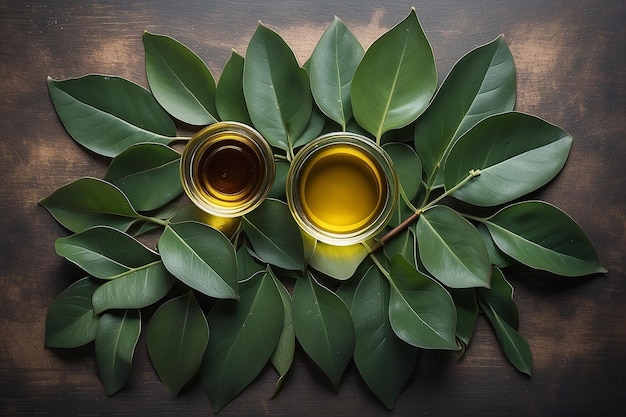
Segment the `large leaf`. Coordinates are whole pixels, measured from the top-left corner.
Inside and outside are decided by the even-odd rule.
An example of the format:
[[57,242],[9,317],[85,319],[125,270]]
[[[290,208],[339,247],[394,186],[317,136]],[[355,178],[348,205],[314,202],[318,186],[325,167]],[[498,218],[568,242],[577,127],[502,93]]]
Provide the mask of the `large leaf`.
[[456,288],[483,287],[489,287],[491,274],[491,263],[485,243],[476,228],[455,211],[447,206],[435,206],[421,214],[416,225],[417,238],[420,258],[425,268],[446,286]]
[[45,345],[50,348],[72,348],[84,345],[94,340],[98,323],[98,317],[94,314],[91,300],[94,292],[100,283],[92,277],[85,277],[72,284],[55,299],[50,306],[46,315],[45,332]]
[[391,260],[390,276],[391,282],[389,309],[389,317],[391,325],[396,335],[409,344],[426,349],[457,349],[455,338],[456,322],[456,313],[454,304],[450,295],[443,286],[420,272],[401,255],[396,255]]
[[197,207],[196,205],[191,204],[178,209],[170,219],[171,224],[192,221],[201,223],[216,229],[228,237],[232,237],[240,229],[241,219],[236,217],[229,218],[212,215]]
[[280,335],[275,349],[270,359],[272,364],[279,374],[279,378],[276,383],[274,395],[278,393],[287,374],[292,365],[295,349],[295,333],[293,325],[293,319],[291,303],[291,297],[288,291],[276,276],[272,274],[272,278],[279,292],[283,306],[283,323]]
[[209,339],[209,328],[205,317],[191,289],[188,293],[170,300],[159,307],[154,314],[148,326],[146,337],[147,348],[153,365],[160,378],[173,394],[177,395],[189,380],[197,373]]
[[428,185],[431,189],[443,185],[443,163],[448,152],[453,143],[479,121],[488,116],[513,110],[516,98],[516,77],[513,56],[501,35],[493,41],[469,52],[456,63],[444,81],[433,101],[416,123],[414,134],[415,147],[424,165]]
[[291,153],[295,142],[307,126],[311,114],[312,102],[308,76],[305,70],[299,67],[292,50],[279,35],[270,29],[259,23],[257,28],[250,41],[246,53],[243,75],[243,90],[250,117],[255,127],[268,141],[273,146]]
[[145,54],[147,79],[153,94],[157,100],[166,111],[179,120],[194,125],[207,125],[217,121],[217,112],[215,102],[215,82],[209,70],[203,61],[192,51],[187,47],[171,37],[144,32],[143,39]]
[[299,279],[294,286],[292,302],[293,321],[296,337],[307,354],[324,372],[328,376],[336,391],[343,373],[354,352],[355,337],[354,328],[349,311],[341,299],[329,290],[317,283],[310,275],[306,274],[303,278]]
[[110,157],[115,156],[133,144],[144,142],[171,143],[176,133],[175,125],[148,90],[123,78],[100,75],[88,75],[78,78],[58,81],[48,78],[48,87],[53,104],[63,124],[73,139],[93,152]]
[[154,210],[163,206],[181,195],[183,191],[180,175],[180,154],[168,146],[160,144],[142,143],[130,147],[113,159],[105,174],[104,179],[118,187],[126,196],[136,210],[143,211]]
[[108,225],[121,230],[127,230],[130,225],[141,217],[133,208],[125,195],[115,186],[105,181],[96,178],[84,177],[57,189],[53,193],[41,200],[40,204],[44,206],[59,223],[73,232],[79,232],[91,227],[101,225]]
[[493,216],[484,220],[497,246],[505,253],[520,262],[533,268],[547,271],[564,276],[579,276],[607,272],[600,264],[594,248],[588,237],[579,225],[563,211],[547,203],[539,201],[527,201],[505,207]]
[[189,221],[168,225],[159,240],[158,245],[165,267],[182,282],[206,295],[217,298],[238,298],[237,289],[237,268],[235,251],[231,243],[222,233],[204,224],[193,221]]
[[132,368],[132,361],[135,349],[141,330],[140,310],[126,310],[121,313],[106,313],[100,318],[95,337],[95,352],[98,374],[104,386],[107,395],[111,396],[123,388],[131,374]]
[[363,128],[376,137],[379,143],[383,134],[389,130],[403,127],[414,121],[427,107],[436,89],[437,75],[432,49],[421,27],[414,9],[410,13],[404,20],[384,34],[371,45],[356,69],[351,86],[351,101],[355,119]]
[[59,239],[55,242],[55,248],[58,255],[64,257],[77,265],[91,275],[98,278],[109,279],[117,278],[122,276],[136,274],[160,261],[158,253],[151,250],[128,234],[107,226],[97,226],[79,233]]
[[452,194],[456,198],[471,204],[482,206],[493,206],[509,202],[545,185],[557,175],[565,164],[573,139],[562,129],[534,116],[516,112],[510,112],[489,117],[480,122],[471,129],[454,144],[445,162],[444,171],[444,184],[447,191],[456,187],[468,176],[468,172],[480,170],[480,175],[473,178]]
[[207,316],[212,335],[202,362],[201,373],[202,383],[209,396],[213,410],[217,412],[236,396],[257,377],[268,361],[277,346],[283,325],[283,305],[279,291],[270,273],[266,272],[257,274],[247,281],[240,284],[240,298],[238,302],[227,300],[218,300]]
[[267,199],[260,206],[250,213],[244,216],[242,225],[255,253],[266,262],[285,269],[304,271],[304,248],[301,233],[286,204],[277,200]]
[[216,106],[220,118],[225,121],[237,121],[248,125],[252,125],[246,104],[243,89],[243,72],[245,59],[233,50],[229,59],[225,65],[217,85],[215,94]]
[[354,323],[356,338],[354,360],[359,372],[369,387],[384,404],[390,409],[394,406],[396,400],[414,370],[418,354],[418,350],[399,339],[394,332],[389,320],[389,305],[390,293],[389,284],[377,268],[371,268],[359,283],[352,302],[351,313]]
[[357,268],[368,255],[368,250],[363,244],[357,244],[345,246],[336,246],[317,241],[313,254],[310,260],[310,266],[323,273],[333,278],[341,280],[346,280],[353,276]]
[[345,130],[347,121],[352,117],[352,110],[350,96],[351,83],[357,66],[364,54],[364,50],[359,42],[340,19],[335,17],[320,39],[311,55],[309,70],[312,94],[317,104],[324,114],[337,123]]

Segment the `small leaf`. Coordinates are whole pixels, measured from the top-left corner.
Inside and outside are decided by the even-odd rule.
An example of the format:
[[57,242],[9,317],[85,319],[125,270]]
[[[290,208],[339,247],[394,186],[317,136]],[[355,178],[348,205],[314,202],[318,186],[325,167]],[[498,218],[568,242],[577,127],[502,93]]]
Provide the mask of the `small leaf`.
[[269,272],[256,274],[251,279],[240,284],[240,300],[236,302],[229,300],[218,300],[208,315],[208,320],[212,335],[203,358],[201,370],[202,383],[210,399],[214,412],[218,411],[234,398],[257,377],[270,358],[278,343],[283,323],[283,305],[280,294]]
[[502,273],[500,269],[493,267],[492,284],[491,289],[479,289],[478,294],[493,310],[501,319],[514,329],[517,330],[519,326],[519,316],[517,307],[513,299],[514,290],[511,284],[507,281]]
[[250,213],[244,216],[242,225],[255,253],[266,262],[285,269],[304,271],[304,248],[299,228],[292,216],[286,204],[277,200],[267,199],[260,206]]
[[296,337],[309,357],[318,365],[329,378],[336,392],[343,373],[353,354],[355,339],[354,329],[349,311],[339,297],[316,282],[312,277],[307,274],[295,283],[292,299],[293,321]]
[[126,310],[121,314],[106,313],[99,320],[95,338],[95,353],[98,373],[108,395],[111,396],[124,387],[131,374],[132,368],[132,360],[141,329],[140,310]]
[[594,248],[588,237],[579,225],[565,213],[559,209],[547,203],[539,201],[528,201],[511,205],[502,209],[490,218],[484,220],[498,248],[508,255],[520,262],[535,269],[544,270],[563,276],[579,276],[607,272],[601,265]]
[[167,144],[172,142],[176,133],[175,125],[148,90],[123,78],[100,75],[89,75],[78,78],[58,81],[48,78],[48,87],[53,104],[63,124],[73,139],[88,149],[103,156],[114,157],[131,145],[143,142],[151,142]]
[[479,312],[477,299],[476,298],[476,291],[473,289],[450,289],[449,291],[454,301],[457,313],[456,337],[466,346],[468,346],[474,333]]
[[293,319],[291,303],[291,296],[283,284],[278,280],[274,274],[270,274],[277,288],[281,298],[283,306],[283,323],[280,335],[275,349],[270,359],[272,364],[279,374],[279,378],[276,383],[274,397],[278,393],[287,374],[292,365],[295,349],[295,333],[293,325]]
[[390,278],[392,282],[389,309],[389,317],[391,325],[396,335],[409,344],[426,349],[458,349],[455,339],[456,321],[456,311],[452,298],[443,286],[420,272],[402,256],[396,255],[391,260]]
[[452,190],[466,177],[471,170],[480,170],[480,174],[452,193],[454,197],[465,202],[480,206],[492,206],[506,203],[537,189],[551,181],[562,169],[566,161],[573,139],[562,129],[534,116],[515,112],[510,112],[489,117],[477,124],[458,140],[451,149],[444,166],[444,182],[446,190]]
[[491,264],[485,243],[476,228],[455,211],[446,206],[436,206],[425,211],[420,215],[416,227],[417,238],[420,258],[426,269],[445,285],[454,288],[489,287],[491,272]]
[[173,395],[177,396],[180,391],[197,372],[209,339],[209,329],[204,315],[191,289],[188,293],[170,300],[159,307],[154,314],[148,326],[146,340],[149,355],[157,374]]
[[353,276],[357,268],[368,255],[368,250],[362,243],[346,246],[336,246],[317,241],[313,255],[309,262],[311,267],[333,278],[340,280],[346,280]]
[[98,323],[98,317],[94,314],[91,299],[94,292],[100,283],[92,277],[85,277],[72,284],[53,301],[49,308],[46,316],[45,331],[45,346],[51,348],[72,348],[84,345],[94,340]]
[[137,221],[140,217],[131,205],[126,196],[115,186],[105,181],[96,178],[84,177],[57,189],[51,194],[40,201],[41,205],[45,207],[60,224],[73,232],[80,232],[93,226],[106,225],[122,230],[127,230],[132,223]]
[[238,281],[240,282],[245,281],[258,272],[265,270],[266,266],[258,262],[250,253],[249,247],[245,244],[242,244],[236,252],[237,266]]
[[211,297],[237,299],[237,268],[235,251],[231,243],[222,233],[204,224],[192,221],[170,224],[165,230],[159,240],[158,245],[165,267],[178,279],[192,288]]
[[498,267],[502,268],[510,266],[516,262],[513,258],[503,253],[495,244],[487,227],[483,224],[479,224],[477,228],[482,237],[485,242],[492,264]]
[[422,165],[420,159],[411,147],[402,143],[388,143],[383,145],[383,149],[389,154],[393,162],[394,169],[398,177],[398,181],[403,193],[409,201],[413,201],[418,194],[422,185]]
[[216,122],[217,111],[215,105],[215,82],[209,70],[203,61],[187,47],[171,37],[144,32],[143,39],[146,63],[146,73],[149,85],[156,99],[166,111],[179,120],[192,125],[207,125]]
[[376,137],[379,143],[383,134],[389,130],[403,127],[414,121],[426,108],[434,94],[437,84],[437,74],[432,49],[421,27],[414,9],[410,13],[404,20],[384,34],[369,47],[355,72],[351,89],[351,100],[355,119],[363,128]]
[[276,174],[270,191],[268,197],[283,200],[285,200],[286,190],[286,181],[288,172],[290,167],[290,163],[286,161],[275,161]]
[[251,126],[252,124],[246,105],[243,89],[243,74],[245,58],[233,50],[229,59],[224,67],[216,88],[216,105],[220,118],[225,121],[237,121]]
[[135,209],[141,211],[148,211],[157,209],[170,202],[182,194],[183,190],[180,178],[180,153],[165,145],[148,143],[133,145],[114,158],[108,168],[103,179],[116,186],[125,194]]
[[402,255],[409,263],[416,266],[417,264],[417,247],[416,238],[412,229],[408,227],[406,230],[385,243],[384,252],[389,259],[398,254]]
[[311,55],[309,70],[312,94],[317,104],[324,114],[337,123],[345,130],[347,121],[352,117],[352,110],[350,98],[351,83],[356,69],[365,51],[359,42],[340,19],[335,17],[320,39]]

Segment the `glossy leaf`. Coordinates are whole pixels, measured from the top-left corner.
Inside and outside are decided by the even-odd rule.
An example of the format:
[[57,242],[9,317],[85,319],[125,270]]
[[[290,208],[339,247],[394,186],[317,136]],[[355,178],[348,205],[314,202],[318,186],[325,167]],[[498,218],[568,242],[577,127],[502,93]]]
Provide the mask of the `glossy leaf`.
[[514,291],[513,287],[505,278],[500,269],[494,267],[493,272],[492,285],[490,289],[479,289],[478,294],[483,300],[488,303],[497,315],[504,321],[514,329],[517,330],[519,326],[519,316],[517,307],[513,299]]
[[443,286],[420,272],[402,256],[396,255],[391,260],[390,278],[392,283],[390,292],[389,317],[392,328],[398,337],[411,345],[427,349],[457,349],[455,337],[456,323],[456,311],[452,298]]
[[456,337],[466,346],[468,346],[474,333],[479,312],[475,289],[450,289],[449,291],[454,301],[457,313]]
[[356,69],[365,51],[359,42],[340,19],[336,17],[322,35],[311,55],[309,71],[312,94],[317,104],[324,114],[337,123],[345,130],[347,121],[352,117],[352,110],[350,96],[351,83]]
[[165,145],[148,143],[133,145],[114,158],[105,173],[104,179],[116,186],[124,193],[136,210],[143,211],[155,210],[170,202],[182,194],[183,190],[180,178],[180,153]]
[[371,268],[360,282],[355,293],[351,309],[351,313],[354,323],[356,339],[354,358],[355,363],[359,372],[369,387],[387,408],[391,409],[400,393],[403,389],[414,370],[418,354],[418,350],[398,338],[394,332],[389,320],[389,307],[390,291],[389,284],[377,268]]
[[503,268],[511,265],[517,262],[512,258],[501,251],[496,245],[487,227],[483,224],[479,224],[477,228],[482,237],[485,242],[492,264],[500,268]]
[[416,266],[417,256],[417,244],[415,234],[411,228],[407,228],[405,231],[399,234],[385,243],[384,250],[385,255],[390,259],[394,256],[398,254],[402,255],[409,263]]
[[64,126],[73,139],[88,149],[98,154],[110,157],[114,157],[131,145],[143,142],[153,142],[167,144],[172,142],[176,133],[175,125],[148,90],[123,78],[100,75],[87,75],[82,77],[58,81],[48,78],[48,87],[53,104]]
[[72,284],[55,299],[50,306],[46,315],[45,332],[45,346],[51,348],[72,348],[84,345],[94,340],[98,323],[98,317],[94,314],[91,299],[94,292],[100,283],[92,277],[85,277]]
[[132,361],[135,349],[141,330],[140,310],[126,310],[120,314],[106,313],[99,320],[95,338],[95,354],[98,372],[100,378],[105,388],[107,395],[111,396],[123,388],[130,376],[132,369]]
[[171,223],[180,223],[192,221],[204,224],[213,228],[219,231],[228,237],[231,237],[239,230],[241,222],[240,218],[227,218],[213,215],[206,212],[194,205],[190,204],[177,210],[175,214],[169,219]]
[[233,50],[229,59],[225,65],[221,75],[217,84],[215,96],[217,112],[222,120],[227,121],[237,121],[251,126],[252,125],[246,104],[243,89],[243,74],[245,58]]
[[309,274],[295,282],[292,299],[293,321],[296,337],[307,354],[323,371],[329,378],[336,391],[343,373],[352,356],[354,349],[355,337],[353,324],[348,310],[339,297],[316,282]]
[[242,225],[255,253],[266,262],[285,269],[304,271],[304,248],[299,228],[292,216],[286,204],[277,200],[267,199],[255,210],[244,216]]
[[424,165],[429,188],[436,188],[443,185],[443,163],[453,143],[479,121],[492,115],[513,110],[516,98],[516,77],[513,57],[503,37],[501,36],[492,41],[469,52],[456,63],[442,84],[433,101],[415,125],[414,138],[415,147]]
[[448,287],[457,288],[482,287],[489,287],[491,274],[491,263],[485,243],[476,228],[455,211],[447,206],[436,206],[421,213],[416,226],[416,230],[420,259],[427,270],[436,278]]
[[218,411],[234,398],[257,377],[269,360],[277,345],[283,324],[283,305],[280,294],[270,273],[258,273],[247,281],[240,284],[240,300],[236,302],[229,300],[218,300],[209,313],[208,320],[212,335],[202,362],[201,375],[203,385],[210,399],[214,412]]
[[419,158],[413,149],[408,145],[401,143],[387,143],[382,148],[388,153],[392,160],[394,169],[398,177],[398,181],[403,193],[409,201],[412,201],[417,195],[422,185],[422,164]]
[[177,396],[180,391],[195,374],[198,370],[209,339],[209,328],[205,317],[192,291],[170,300],[160,306],[155,312],[147,328],[146,341],[149,355],[157,374],[173,395]]
[[505,253],[520,262],[535,269],[544,270],[563,276],[579,276],[607,272],[600,264],[594,248],[588,237],[579,225],[563,211],[547,203],[539,201],[528,201],[507,206],[494,215],[484,221],[490,232],[497,246]]
[[237,267],[238,281],[241,282],[246,280],[258,272],[265,270],[266,266],[258,261],[250,254],[250,249],[245,243],[236,250]]
[[279,35],[260,23],[250,41],[246,53],[243,75],[243,90],[250,117],[256,129],[275,147],[289,152],[293,148],[293,144],[305,129],[311,116],[312,100],[307,72],[298,65],[292,50]]
[[275,275],[271,274],[273,281],[277,288],[283,305],[283,323],[280,335],[275,349],[270,359],[272,364],[279,374],[279,378],[276,383],[274,396],[278,393],[287,374],[292,365],[295,349],[295,333],[293,323],[293,319],[291,303],[291,297],[288,291],[285,287]]
[[158,242],[158,247],[164,264],[168,271],[181,281],[196,290],[211,297],[237,299],[237,268],[235,251],[229,240],[220,232],[204,224],[192,221],[171,224],[165,229]]
[[357,244],[346,246],[337,246],[331,245],[318,241],[312,256],[309,262],[311,267],[333,278],[340,280],[345,280],[351,278],[360,264],[367,256],[369,251],[363,244]]
[[215,82],[210,71],[202,60],[186,46],[171,37],[144,32],[143,39],[145,54],[147,79],[153,94],[162,107],[170,114],[181,121],[193,125],[208,125],[217,121],[217,112],[215,102]]
[[462,186],[452,194],[456,198],[468,203],[480,206],[492,206],[506,203],[537,189],[552,180],[564,166],[572,143],[572,138],[562,129],[534,116],[515,112],[510,112],[486,118],[471,129],[454,144],[445,162],[444,171],[444,181],[446,190],[451,190],[461,183],[471,170],[480,170],[480,174]]
[[404,20],[377,39],[368,49],[358,66],[353,78],[351,90],[351,102],[356,121],[379,141],[384,133],[390,130],[403,127],[414,121],[427,107],[436,90],[437,82],[436,68],[431,47],[421,27],[414,9],[410,13]]
[[115,186],[103,180],[88,177],[84,177],[57,189],[53,193],[41,200],[40,204],[44,206],[59,223],[73,232],[80,232],[93,226],[106,225],[122,230],[127,230],[130,225],[140,217],[131,205],[126,196]]
[[295,141],[293,144],[294,149],[305,145],[320,136],[326,126],[326,123],[328,120],[318,107],[313,103],[311,112],[311,116],[307,125],[305,129]]

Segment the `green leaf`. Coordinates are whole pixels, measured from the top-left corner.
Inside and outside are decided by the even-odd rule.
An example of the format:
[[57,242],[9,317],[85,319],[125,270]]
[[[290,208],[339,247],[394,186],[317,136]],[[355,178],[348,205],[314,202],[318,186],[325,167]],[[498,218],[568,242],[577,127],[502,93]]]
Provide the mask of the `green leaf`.
[[316,282],[309,274],[296,281],[293,292],[292,301],[293,321],[296,337],[307,354],[323,371],[328,376],[337,392],[341,377],[354,351],[355,337],[353,323],[348,309],[339,297]]
[[221,119],[225,121],[237,121],[251,126],[252,125],[246,104],[243,89],[243,74],[245,58],[233,50],[229,59],[225,65],[217,85],[215,96],[217,110]]
[[544,270],[563,276],[580,276],[597,273],[605,273],[606,269],[602,267],[591,242],[580,226],[563,211],[547,203],[539,201],[528,201],[511,205],[502,209],[493,216],[483,221],[488,228],[498,248],[508,255],[520,262],[535,269]]
[[513,56],[501,35],[493,41],[469,52],[456,63],[444,81],[433,101],[416,123],[414,134],[415,147],[426,171],[429,188],[435,188],[443,185],[443,164],[452,144],[475,124],[486,117],[496,114],[513,110],[516,98],[516,77]]
[[407,228],[404,232],[397,235],[385,243],[384,250],[385,255],[390,259],[397,254],[401,255],[411,264],[417,266],[417,252],[416,248],[417,244],[415,235],[411,228]]
[[108,226],[97,226],[79,233],[59,239],[55,242],[55,248],[58,255],[64,257],[77,265],[85,271],[96,278],[111,279],[134,274],[143,274],[144,270],[160,261],[158,253],[151,250],[130,235]]
[[313,104],[311,112],[311,116],[307,125],[305,129],[293,144],[294,149],[305,145],[318,137],[323,131],[326,126],[327,118],[315,104]]
[[208,125],[217,121],[217,112],[215,102],[215,82],[209,70],[203,61],[187,47],[171,37],[144,32],[143,39],[145,54],[147,79],[153,94],[162,107],[170,114],[181,121],[193,125]]
[[60,224],[73,232],[80,232],[93,226],[106,225],[122,230],[126,230],[141,217],[133,208],[125,195],[115,186],[105,181],[96,178],[84,177],[59,188],[40,202]]
[[280,294],[270,272],[256,274],[251,279],[240,284],[240,300],[236,302],[228,300],[218,300],[208,315],[208,320],[212,335],[203,358],[201,370],[202,383],[210,399],[213,410],[217,412],[236,396],[258,376],[274,352],[280,337],[283,324],[283,305]]
[[286,204],[277,200],[267,199],[256,209],[243,217],[242,227],[256,254],[266,262],[285,269],[304,271],[304,248],[299,228],[292,216]]
[[345,130],[347,121],[352,117],[352,110],[350,96],[351,83],[356,69],[365,51],[359,42],[340,19],[335,17],[320,39],[311,55],[309,72],[312,94],[317,104],[324,114],[337,123]]
[[130,376],[132,369],[132,360],[141,329],[140,310],[125,310],[122,314],[106,313],[99,320],[95,337],[95,352],[98,374],[105,388],[107,395],[111,396],[123,388]]
[[402,341],[396,336],[389,320],[389,311],[390,289],[388,283],[377,268],[371,268],[360,282],[355,293],[351,309],[352,316],[354,323],[356,338],[354,360],[359,372],[369,387],[388,409],[392,409],[400,393],[403,389],[414,370],[418,354],[418,350]]
[[231,243],[222,233],[204,224],[192,221],[171,224],[167,227],[158,241],[158,245],[165,267],[178,279],[192,288],[211,297],[237,299],[237,268],[235,251]]
[[562,169],[566,161],[573,139],[562,129],[534,116],[516,112],[510,112],[488,117],[480,122],[471,129],[454,144],[445,162],[444,171],[444,181],[446,190],[452,190],[465,178],[471,170],[480,170],[480,174],[452,193],[454,197],[465,202],[480,206],[493,206],[509,202],[539,188],[552,180]]
[[292,365],[295,349],[295,333],[293,323],[293,319],[291,303],[291,296],[285,287],[275,275],[271,274],[273,281],[277,288],[281,298],[283,306],[283,323],[280,335],[275,349],[270,359],[272,364],[279,374],[279,378],[276,383],[274,397],[278,393],[287,374]]
[[379,143],[383,134],[389,130],[403,127],[414,121],[426,108],[434,94],[437,84],[436,68],[431,47],[421,27],[414,9],[410,13],[404,20],[384,34],[371,45],[356,69],[351,88],[351,101],[355,119],[362,127],[376,137]]
[[457,313],[456,337],[466,346],[468,346],[474,333],[479,312],[475,289],[450,289],[449,291],[454,301]]
[[132,145],[112,160],[103,179],[116,186],[124,193],[136,210],[143,211],[155,210],[170,202],[182,194],[183,190],[180,178],[180,153],[165,145],[149,143]]
[[305,129],[311,116],[312,102],[308,76],[305,70],[299,67],[292,50],[279,35],[260,23],[251,39],[247,48],[243,74],[243,90],[250,117],[255,127],[269,142],[273,146],[291,153],[293,144]]
[[398,177],[398,181],[403,193],[409,201],[414,200],[422,186],[422,165],[420,159],[411,147],[402,143],[388,143],[383,145],[383,149],[388,153],[392,160],[395,172]]
[[200,367],[201,361],[209,339],[209,328],[205,317],[191,289],[188,293],[170,300],[159,307],[154,314],[148,326],[146,340],[149,355],[157,374],[173,395],[177,396],[180,391],[197,372]]
[[498,267],[502,268],[510,266],[516,262],[513,258],[503,253],[496,245],[487,227],[483,224],[479,224],[477,228],[482,237],[485,242],[490,259],[492,264]]
[[175,279],[165,268],[162,262],[160,261],[151,264],[134,272],[104,283],[94,292],[92,299],[95,314],[99,314],[104,311],[112,309],[134,309],[149,306],[165,297],[175,283]]
[[493,272],[492,285],[490,289],[479,289],[478,293],[482,300],[487,303],[500,318],[515,330],[519,328],[519,316],[517,307],[513,299],[514,290],[511,284],[505,278],[500,269],[494,267]]
[[94,292],[100,283],[92,277],[85,277],[72,284],[55,299],[50,306],[46,315],[45,332],[45,346],[51,348],[72,348],[84,345],[94,340],[98,323],[98,317],[94,314],[91,299]]
[[239,217],[229,218],[212,215],[191,204],[178,209],[174,215],[170,219],[170,223],[181,223],[191,221],[201,223],[216,229],[228,237],[232,237],[239,230],[241,222]]
[[353,276],[357,268],[368,255],[368,250],[362,243],[346,246],[336,246],[317,241],[313,255],[309,262],[311,267],[333,278],[340,280],[346,280]]
[[131,145],[143,142],[153,142],[167,144],[175,140],[176,129],[173,122],[148,90],[123,78],[100,75],[89,75],[77,78],[58,81],[48,78],[48,88],[55,109],[66,129],[73,139],[88,149],[103,156],[114,157]]
[[396,255],[391,260],[390,278],[392,282],[389,307],[389,317],[392,328],[398,337],[411,345],[427,349],[442,349],[457,350],[455,337],[456,323],[456,312],[454,303],[450,295],[443,286],[420,272],[402,256]]
[[245,244],[243,244],[236,250],[237,267],[238,281],[241,282],[246,280],[258,272],[266,269],[266,266],[258,262],[250,253],[249,247]]
[[286,190],[286,181],[288,173],[290,167],[290,163],[286,161],[275,161],[276,172],[273,184],[268,196],[270,198],[285,200]]
[[416,226],[416,231],[420,258],[425,268],[446,286],[456,288],[483,287],[489,287],[491,275],[491,263],[485,243],[476,228],[455,211],[447,206],[435,206],[421,213]]

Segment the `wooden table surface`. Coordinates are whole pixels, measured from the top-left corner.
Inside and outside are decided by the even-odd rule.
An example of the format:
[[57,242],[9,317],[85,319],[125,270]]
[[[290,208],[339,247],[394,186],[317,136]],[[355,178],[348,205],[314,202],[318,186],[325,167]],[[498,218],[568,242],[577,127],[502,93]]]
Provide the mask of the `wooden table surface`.
[[503,33],[516,61],[518,81],[518,110],[535,114],[566,129],[575,139],[566,168],[550,186],[532,195],[563,208],[587,231],[609,273],[603,277],[569,279],[521,271],[509,276],[514,286],[521,319],[520,332],[526,336],[534,354],[533,378],[523,376],[505,361],[486,321],[481,318],[471,347],[460,362],[431,353],[422,354],[415,373],[392,412],[386,412],[350,365],[336,396],[320,371],[299,351],[280,396],[270,401],[276,373],[269,367],[246,391],[221,411],[220,415],[465,415],[626,416],[626,185],[624,181],[626,149],[626,4],[621,0],[462,0],[377,2],[372,0],[239,0],[141,1],[1,0],[0,5],[0,132],[2,156],[0,171],[0,415],[85,415],[102,416],[211,415],[209,400],[197,382],[173,399],[152,369],[142,339],[135,357],[133,377],[125,390],[108,399],[98,379],[91,345],[71,352],[44,349],[44,323],[48,304],[82,273],[54,253],[54,240],[66,233],[37,202],[61,185],[86,175],[102,177],[106,161],[95,159],[70,139],[56,115],[48,95],[46,76],[61,79],[91,73],[116,74],[146,86],[142,37],[143,30],[170,35],[188,46],[204,59],[217,79],[233,48],[242,54],[259,20],[282,35],[303,63],[334,15],[340,16],[365,47],[415,8],[436,56],[440,80],[463,54]]

